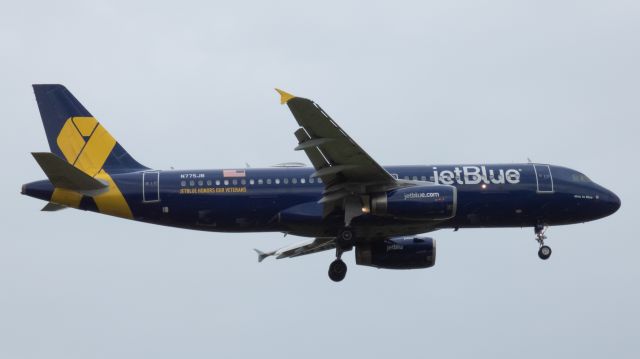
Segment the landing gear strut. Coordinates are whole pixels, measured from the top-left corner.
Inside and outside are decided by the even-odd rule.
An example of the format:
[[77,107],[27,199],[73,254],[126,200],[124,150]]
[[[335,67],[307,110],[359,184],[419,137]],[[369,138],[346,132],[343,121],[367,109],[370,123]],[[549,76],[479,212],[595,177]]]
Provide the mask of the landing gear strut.
[[337,243],[337,247],[344,249],[344,251],[350,250],[353,246],[354,245],[355,237],[352,229],[348,227],[346,227],[340,231],[336,239]]
[[552,251],[550,247],[544,244],[544,240],[548,238],[544,235],[548,227],[539,224],[534,227],[535,235],[536,233],[536,240],[540,246],[538,253],[539,258],[543,260],[547,260],[551,255]]
[[336,259],[330,265],[329,269],[328,274],[331,280],[335,282],[340,282],[345,278],[347,270],[347,265],[342,261],[341,257],[344,252],[352,249],[354,245],[355,239],[354,233],[351,228],[346,227],[338,233],[336,240]]

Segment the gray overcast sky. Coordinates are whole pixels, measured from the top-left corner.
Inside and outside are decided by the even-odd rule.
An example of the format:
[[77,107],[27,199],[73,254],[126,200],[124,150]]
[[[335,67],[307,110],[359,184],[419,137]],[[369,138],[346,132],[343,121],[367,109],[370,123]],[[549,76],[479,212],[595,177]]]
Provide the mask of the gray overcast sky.
[[[640,80],[640,3],[636,1],[334,1],[295,1],[143,1],[6,1],[0,8],[0,115],[5,126],[0,135],[2,150],[0,268],[0,358],[119,358],[350,357],[375,358],[428,357],[538,358],[543,357],[632,358],[640,357],[640,246],[636,227],[639,202],[637,156]],[[41,214],[42,202],[19,195],[20,184],[45,177],[28,152],[49,150],[31,89],[31,83],[64,83],[140,162],[159,169],[265,166],[284,161],[307,161],[303,153],[293,152],[295,123],[287,108],[279,105],[274,86],[315,100],[381,164],[422,164],[535,161],[564,165],[580,170],[620,195],[624,205],[613,217],[586,224],[549,229],[553,258],[540,262],[532,229],[502,229],[442,231],[431,234],[438,240],[438,264],[430,270],[388,271],[356,266],[350,253],[348,279],[336,286],[325,274],[334,254],[328,252],[301,259],[257,262],[252,248],[271,249],[303,240],[275,233],[237,235],[195,232],[149,225],[74,210]]]

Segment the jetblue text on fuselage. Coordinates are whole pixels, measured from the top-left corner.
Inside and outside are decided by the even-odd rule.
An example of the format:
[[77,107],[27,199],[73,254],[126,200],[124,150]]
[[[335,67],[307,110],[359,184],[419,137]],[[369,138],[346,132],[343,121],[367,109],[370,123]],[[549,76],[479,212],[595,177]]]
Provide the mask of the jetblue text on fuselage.
[[443,170],[439,171],[437,167],[433,167],[433,176],[435,183],[448,184],[446,185],[458,184],[462,185],[465,184],[470,185],[483,183],[486,184],[516,184],[520,183],[520,170],[512,168],[504,169],[487,169],[486,166],[464,166],[460,167],[456,166],[451,170]]

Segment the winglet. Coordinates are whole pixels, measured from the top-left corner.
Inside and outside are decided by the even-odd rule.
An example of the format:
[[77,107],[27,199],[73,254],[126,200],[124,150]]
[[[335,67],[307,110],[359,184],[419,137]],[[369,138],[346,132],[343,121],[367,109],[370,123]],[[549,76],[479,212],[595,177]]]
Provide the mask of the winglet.
[[296,96],[293,95],[277,88],[275,90],[279,93],[281,97],[280,101],[281,105],[285,104],[290,100],[296,97]]
[[253,250],[258,254],[258,261],[261,262],[266,258],[275,254],[275,251],[266,253],[256,249]]

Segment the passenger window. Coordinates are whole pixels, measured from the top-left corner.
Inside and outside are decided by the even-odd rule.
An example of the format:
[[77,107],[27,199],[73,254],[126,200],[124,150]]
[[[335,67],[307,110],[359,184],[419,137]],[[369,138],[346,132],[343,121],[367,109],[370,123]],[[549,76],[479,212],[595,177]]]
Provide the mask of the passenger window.
[[427,181],[426,176],[421,176],[421,181],[426,181],[426,179]]
[[284,178],[283,181],[284,184],[288,184],[289,183],[289,179],[288,178]]
[[418,177],[417,176],[413,176],[412,179],[414,180],[418,180]]
[[189,183],[189,185],[193,187],[194,185],[195,187],[195,181],[191,180]]
[[241,185],[246,185],[246,180],[244,179],[241,180]]
[[229,185],[229,180],[224,180],[224,184],[225,186]]
[[201,180],[198,181],[198,186],[203,186],[204,182]]
[[275,184],[280,184],[280,179],[278,178],[275,179]]
[[409,180],[410,179],[409,176],[404,176],[405,181],[406,180]]
[[292,183],[295,184],[297,183],[297,178],[292,178]]
[[263,184],[263,179],[258,179],[258,184],[261,185]]
[[254,179],[250,179],[249,183],[251,184],[249,185],[254,185],[255,183]]
[[317,181],[319,183],[323,183],[322,179],[320,178],[318,178]]
[[220,184],[220,180],[216,180],[215,183],[218,187]]
[[309,178],[309,183],[313,184],[315,181],[315,179],[313,178]]
[[207,185],[210,186],[212,185],[212,181],[211,180],[207,180]]
[[239,184],[238,183],[238,180],[234,179],[233,181],[232,179],[232,184],[235,185]]
[[181,186],[184,187],[186,186],[186,181],[182,180],[184,181],[181,181]]
[[271,184],[272,182],[272,180],[271,179],[267,179],[266,182],[267,184]]
[[305,178],[301,178],[301,183],[304,184],[306,183],[306,179]]

